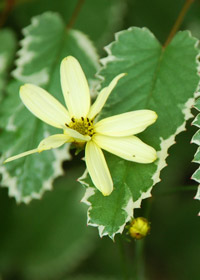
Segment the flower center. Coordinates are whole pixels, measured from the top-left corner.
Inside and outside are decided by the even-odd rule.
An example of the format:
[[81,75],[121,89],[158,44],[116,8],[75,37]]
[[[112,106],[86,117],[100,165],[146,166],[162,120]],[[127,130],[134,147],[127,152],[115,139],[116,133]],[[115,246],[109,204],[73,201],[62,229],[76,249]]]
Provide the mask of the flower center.
[[74,117],[71,118],[71,122],[68,124],[65,125],[70,128],[75,130],[81,134],[84,135],[92,136],[94,133],[93,120],[91,120],[88,118],[81,117],[81,119],[75,119]]

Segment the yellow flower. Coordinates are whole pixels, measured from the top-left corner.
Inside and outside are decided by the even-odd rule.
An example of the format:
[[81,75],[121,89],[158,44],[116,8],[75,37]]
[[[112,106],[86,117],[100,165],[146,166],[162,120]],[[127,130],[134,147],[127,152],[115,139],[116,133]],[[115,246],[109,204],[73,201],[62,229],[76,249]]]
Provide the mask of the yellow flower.
[[85,159],[87,168],[94,185],[105,195],[109,195],[113,189],[113,182],[102,151],[103,149],[120,157],[127,160],[140,163],[152,163],[156,158],[156,151],[151,147],[144,143],[137,137],[132,135],[142,132],[148,126],[155,122],[157,118],[156,112],[149,110],[139,110],[125,113],[103,119],[95,123],[95,118],[103,107],[111,92],[116,85],[119,79],[126,74],[120,74],[113,79],[109,85],[101,90],[95,102],[91,106],[89,87],[86,78],[78,61],[73,56],[68,56],[62,60],[60,71],[61,77],[61,85],[67,109],[49,93],[40,87],[30,84],[26,84],[20,88],[20,96],[25,106],[37,117],[48,124],[57,128],[62,129],[62,134],[56,134],[43,139],[39,144],[37,148],[9,158],[4,163],[35,153],[59,147],[68,142],[74,142],[80,144],[85,145]]

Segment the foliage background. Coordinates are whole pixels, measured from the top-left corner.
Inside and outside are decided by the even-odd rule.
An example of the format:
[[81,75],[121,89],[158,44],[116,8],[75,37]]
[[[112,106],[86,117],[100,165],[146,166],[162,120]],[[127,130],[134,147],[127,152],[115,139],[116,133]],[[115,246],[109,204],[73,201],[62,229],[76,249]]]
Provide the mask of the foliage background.
[[[151,233],[145,240],[145,248],[141,251],[144,244],[140,241],[127,242],[126,231],[122,236],[117,236],[114,243],[108,238],[99,239],[96,228],[86,227],[86,211],[87,207],[79,202],[83,194],[83,190],[79,184],[75,182],[77,175],[74,171],[74,166],[79,166],[79,177],[84,169],[83,164],[76,158],[73,162],[69,161],[62,164],[66,174],[55,180],[53,191],[45,193],[42,201],[34,201],[29,205],[16,205],[14,198],[8,198],[8,192],[6,188],[0,188],[0,273],[3,280],[56,279],[54,280],[75,279],[144,279],[144,268],[148,279],[177,280],[199,279],[199,263],[200,245],[199,241],[200,223],[197,214],[199,210],[199,202],[193,199],[196,192],[195,183],[189,179],[198,166],[191,162],[197,146],[189,143],[197,128],[191,126],[189,121],[186,131],[177,136],[175,145],[169,149],[168,165],[161,173],[162,181],[153,189],[152,198],[143,201],[142,208],[136,211],[136,216],[148,216],[152,226]],[[113,40],[115,32],[125,29],[131,26],[148,27],[162,44],[164,43],[179,12],[185,1],[132,0],[104,0],[98,1],[86,0],[73,27],[86,33],[94,42],[101,57],[105,55],[103,47]],[[33,0],[29,1],[17,0],[1,28],[10,28],[18,41],[22,38],[21,29],[29,24],[32,16],[37,15],[49,10],[59,12],[67,25],[76,5],[76,1]],[[200,38],[200,1],[195,1],[187,14],[181,27],[182,30],[189,29],[195,37]],[[5,8],[5,1],[0,1],[1,13]],[[187,190],[182,190],[183,186],[187,186]],[[11,65],[10,70],[15,67]],[[69,214],[73,212],[73,216]]]

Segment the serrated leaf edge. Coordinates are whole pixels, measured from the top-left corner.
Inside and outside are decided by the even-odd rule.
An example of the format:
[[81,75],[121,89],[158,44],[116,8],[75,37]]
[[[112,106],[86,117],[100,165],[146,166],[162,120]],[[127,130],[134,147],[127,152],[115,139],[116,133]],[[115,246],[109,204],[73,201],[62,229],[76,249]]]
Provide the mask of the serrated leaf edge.
[[[194,135],[192,138],[191,143],[194,143],[198,145],[199,146],[194,156],[195,158],[195,156],[199,151],[200,147],[200,143],[197,143],[199,142],[193,139],[197,132],[200,131],[199,129]],[[199,200],[200,200],[200,186],[199,184],[197,191],[196,195],[195,195],[194,199]],[[198,59],[197,61],[199,65],[198,71],[199,77],[200,75],[200,53],[197,59]],[[192,179],[199,183],[199,181],[197,181],[194,177],[195,173],[200,169],[200,166],[193,174],[191,178]],[[195,122],[199,113],[195,118],[193,122],[192,123],[194,126],[199,127]],[[195,97],[197,98],[195,99],[200,98],[200,92],[198,91]],[[199,110],[195,105],[194,103],[194,107],[198,112]],[[199,163],[199,161],[195,161],[193,158],[193,162]],[[200,82],[199,84],[199,91],[200,89]],[[200,212],[199,211],[198,216],[200,216]]]
[[[88,211],[87,221],[87,225],[94,226],[92,227],[97,227],[99,232],[99,235],[102,239],[102,237],[107,235],[113,240],[114,240],[115,234],[120,233],[121,235],[124,229],[124,224],[120,227],[116,233],[112,235],[109,235],[109,233],[105,231],[105,226],[96,224],[91,222],[91,219],[89,214],[91,209],[92,209],[92,205],[91,204],[88,200],[91,196],[95,194],[95,188],[91,187],[88,187],[85,192],[84,196],[81,201],[82,202],[89,206]],[[131,212],[130,211],[129,209],[133,209],[134,203],[132,199],[132,197],[128,202],[125,208],[121,208],[127,213]],[[87,184],[84,180],[84,178],[83,176],[79,178],[78,181],[84,185],[88,185]],[[132,215],[131,216],[127,216],[125,224],[131,219]],[[83,174],[86,178],[87,175],[87,172]]]
[[[200,128],[200,124],[198,124],[198,116],[200,119],[200,113],[199,113],[192,122],[192,126],[193,125]],[[194,108],[196,108],[198,110],[195,106],[194,104]]]
[[[35,16],[31,19],[31,23],[26,27],[22,31],[24,37],[19,43],[21,47],[17,53],[18,57],[15,62],[16,66],[16,69],[12,71],[12,76],[17,79],[24,82],[31,82],[33,79],[35,84],[35,80],[37,80],[37,85],[40,86],[48,82],[49,78],[49,74],[46,68],[45,68],[40,71],[28,76],[23,76],[23,65],[30,62],[35,54],[35,53],[29,50],[29,46],[32,42],[35,36],[29,35],[29,29],[38,25],[39,23],[39,18],[43,16],[49,17],[51,18],[52,14],[57,14],[59,17],[58,13],[48,11],[39,16]],[[2,184],[8,185],[9,192],[9,196],[16,198],[17,203],[23,202],[27,204],[33,199],[41,199],[41,198],[46,190],[51,190],[54,179],[59,176],[63,175],[64,172],[60,164],[65,160],[70,160],[71,156],[69,152],[69,143],[68,145],[66,150],[66,145],[60,149],[52,150],[55,160],[53,164],[54,173],[52,175],[47,181],[44,181],[43,187],[39,193],[34,192],[29,196],[22,198],[17,188],[17,182],[16,177],[11,177],[3,164],[3,159],[1,159],[0,173],[2,173]],[[77,30],[71,30],[71,35],[76,39],[79,46],[88,56],[88,58],[93,64],[98,71],[99,68],[99,57],[97,53],[96,49],[93,43],[89,38],[89,37],[82,32]],[[11,131],[15,131],[16,127],[13,123],[13,118],[12,115],[9,119],[8,126],[5,128]],[[89,84],[94,86],[97,85],[95,77],[89,80]],[[4,159],[11,155],[5,154]]]
[[[17,68],[13,70],[11,74],[15,78],[26,83],[26,82],[31,83],[33,82],[35,85],[35,81],[37,81],[37,86],[41,86],[45,84],[49,81],[49,74],[46,67],[41,70],[28,76],[27,75],[23,75],[23,68],[24,64],[31,63],[33,56],[34,58],[35,52],[29,50],[29,46],[34,40],[34,36],[29,34],[31,28],[39,25],[39,21],[41,17],[47,17],[51,18],[52,14],[59,14],[52,12],[47,11],[49,12],[46,12],[41,15],[32,17],[31,19],[31,23],[29,25],[22,29],[22,33],[24,37],[19,43],[19,44],[21,48],[17,51],[17,55],[18,57],[15,62]],[[60,20],[62,20],[61,17]]]
[[[9,197],[15,197],[17,203],[19,203],[23,202],[23,203],[27,204],[33,199],[41,199],[45,191],[50,190],[52,190],[53,184],[54,179],[60,176],[64,175],[64,171],[62,167],[62,162],[65,160],[70,160],[71,156],[69,152],[69,144],[65,144],[67,145],[60,149],[56,149],[52,150],[55,159],[53,163],[53,167],[54,173],[52,173],[51,177],[47,180],[43,182],[43,186],[40,192],[39,193],[33,192],[30,196],[22,197],[18,189],[17,188],[17,181],[16,177],[11,177],[9,173],[3,164],[3,158],[2,160],[0,168],[0,172],[2,175],[2,183],[1,181],[2,186],[8,188],[8,191]],[[6,154],[5,159],[7,156]]]
[[[194,159],[191,161],[195,163],[200,163],[200,160],[196,160],[195,157],[196,157],[199,152],[200,154],[200,147],[199,147],[196,152],[194,156]],[[192,141],[191,143],[193,143]]]
[[[195,103],[195,98],[200,95],[200,83],[199,83],[195,92],[193,98],[189,98],[187,102],[183,106],[182,112],[184,117],[184,121],[177,129],[175,133],[166,139],[161,138],[161,142],[160,144],[161,150],[157,151],[158,159],[156,162],[157,168],[152,178],[153,183],[151,187],[145,193],[141,193],[141,197],[137,201],[133,202],[128,202],[126,207],[123,208],[123,210],[127,211],[127,218],[124,224],[120,226],[119,230],[111,236],[106,232],[104,227],[90,222],[89,212],[92,206],[87,200],[94,194],[94,190],[90,187],[86,189],[86,193],[81,201],[89,205],[88,214],[88,224],[91,226],[97,227],[99,231],[100,237],[107,235],[113,239],[116,233],[122,233],[125,226],[128,221],[133,217],[134,209],[136,208],[140,208],[142,200],[148,198],[152,196],[151,192],[154,185],[162,180],[160,178],[160,173],[163,168],[167,166],[166,160],[168,156],[168,150],[175,142],[175,138],[178,134],[186,129],[186,121],[193,117],[191,110]],[[113,42],[106,46],[104,48],[108,55],[108,56],[99,60],[103,66],[101,70],[106,67],[107,64],[114,61],[118,61],[119,59],[113,55],[111,49],[113,44],[116,44],[119,40],[120,35],[126,32],[132,31],[134,29],[139,29],[150,34],[153,38],[157,40],[153,33],[145,27],[141,28],[137,27],[131,27],[127,29],[116,33],[115,34],[115,38]],[[199,59],[200,55],[199,52],[196,57],[197,71],[198,76],[200,77],[200,63]],[[84,178],[86,178],[87,173],[85,173],[79,178],[81,181],[81,183],[87,186],[87,182],[84,182]],[[104,77],[97,73],[97,77],[102,81],[104,80]],[[194,48],[198,50],[198,44],[199,42],[198,39],[194,45]],[[188,32],[189,37],[194,38],[189,30]]]

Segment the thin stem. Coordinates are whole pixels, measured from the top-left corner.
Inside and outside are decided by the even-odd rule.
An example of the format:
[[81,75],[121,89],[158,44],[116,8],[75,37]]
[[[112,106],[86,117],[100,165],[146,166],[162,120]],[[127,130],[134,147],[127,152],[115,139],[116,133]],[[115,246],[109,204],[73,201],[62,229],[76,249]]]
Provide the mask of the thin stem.
[[78,16],[83,5],[85,1],[86,0],[79,0],[77,3],[77,4],[73,12],[68,24],[67,25],[67,30],[71,29],[75,22]]
[[0,16],[0,28],[4,25],[10,12],[14,6],[15,4],[15,0],[6,0],[5,3],[5,5],[3,10]]
[[174,36],[178,30],[183,21],[184,18],[190,6],[195,0],[186,0],[178,16],[174,25],[171,30],[171,31],[163,47],[166,48],[171,41]]
[[122,238],[120,238],[122,237],[118,238],[117,242],[119,250],[120,257],[121,261],[121,265],[122,269],[123,277],[124,280],[128,280],[129,278],[128,267],[127,267],[128,265],[126,257],[125,250]]
[[135,243],[135,264],[136,274],[137,280],[145,280],[145,270],[144,253],[144,245],[145,240],[143,239],[141,240],[136,240]]

